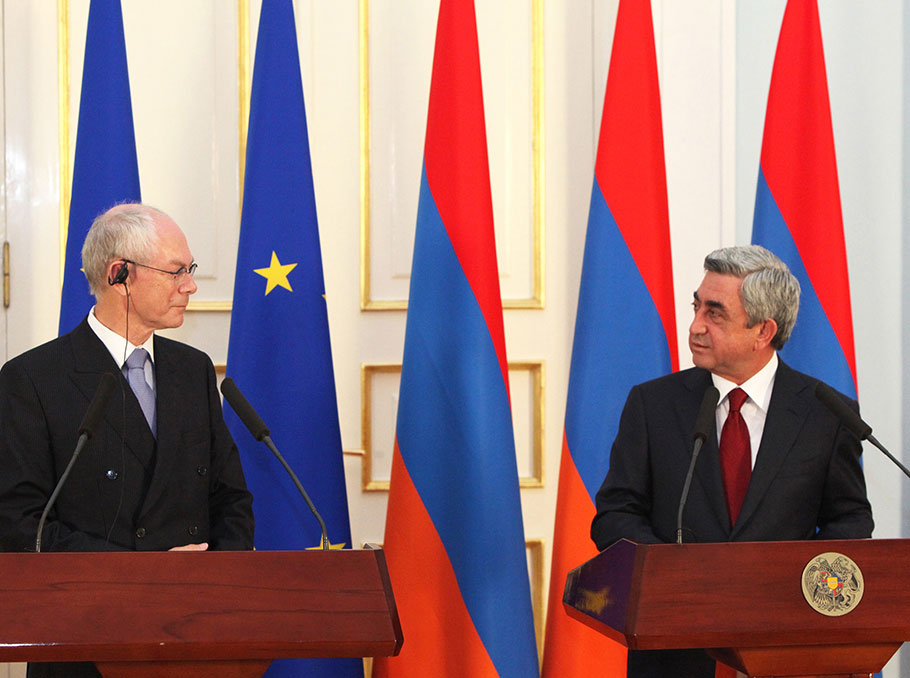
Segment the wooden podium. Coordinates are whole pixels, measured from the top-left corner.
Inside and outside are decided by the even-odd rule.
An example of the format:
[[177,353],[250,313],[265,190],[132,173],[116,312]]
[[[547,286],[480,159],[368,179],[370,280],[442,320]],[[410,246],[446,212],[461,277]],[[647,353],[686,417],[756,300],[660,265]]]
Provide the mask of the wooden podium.
[[399,653],[403,639],[382,549],[368,548],[364,550],[304,551],[105,553],[0,553],[0,662],[94,661],[104,677],[203,676],[234,678],[262,676],[273,658],[390,656]]
[[[568,575],[563,602],[569,615],[633,649],[705,648],[714,658],[752,677],[800,676],[853,677],[878,672],[910,635],[910,578],[905,564],[910,563],[910,540],[867,540],[638,545],[623,539],[574,570]],[[812,607],[803,591],[804,569],[824,553],[844,554],[859,567],[863,596],[845,612],[833,617]],[[834,589],[838,580],[824,578],[826,568],[813,568],[811,576]],[[827,591],[816,592],[824,600]]]

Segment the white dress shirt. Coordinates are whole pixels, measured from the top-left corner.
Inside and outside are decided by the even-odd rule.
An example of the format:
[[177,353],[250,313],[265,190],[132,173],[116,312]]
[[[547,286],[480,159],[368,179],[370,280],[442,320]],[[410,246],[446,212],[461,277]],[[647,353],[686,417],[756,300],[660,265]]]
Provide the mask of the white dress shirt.
[[145,379],[151,389],[155,392],[154,357],[154,333],[140,346],[136,346],[114,331],[102,324],[94,315],[94,305],[88,315],[88,324],[109,351],[118,367],[122,371],[125,361],[136,348],[143,348],[149,353],[149,359],[145,364]]
[[743,384],[739,385],[712,373],[712,380],[720,395],[720,399],[716,409],[716,430],[719,445],[721,433],[729,411],[728,395],[735,388],[741,388],[748,396],[741,409],[741,413],[749,431],[752,467],[754,467],[763,432],[779,360],[775,352],[765,366]]

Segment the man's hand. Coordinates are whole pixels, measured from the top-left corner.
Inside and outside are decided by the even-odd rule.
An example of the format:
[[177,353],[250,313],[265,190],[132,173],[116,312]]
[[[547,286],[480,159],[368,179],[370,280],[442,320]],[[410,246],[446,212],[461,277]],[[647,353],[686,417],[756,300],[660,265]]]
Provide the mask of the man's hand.
[[208,543],[198,543],[196,544],[189,544],[182,546],[176,546],[168,550],[172,551],[204,551],[208,550]]

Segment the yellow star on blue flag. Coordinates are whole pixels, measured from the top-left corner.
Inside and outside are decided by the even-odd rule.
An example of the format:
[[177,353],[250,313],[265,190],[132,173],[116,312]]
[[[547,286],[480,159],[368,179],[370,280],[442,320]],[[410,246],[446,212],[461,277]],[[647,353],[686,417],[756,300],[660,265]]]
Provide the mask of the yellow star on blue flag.
[[282,265],[274,251],[272,251],[271,260],[269,267],[265,268],[254,269],[254,272],[264,277],[267,281],[265,293],[266,297],[276,286],[280,286],[292,292],[293,290],[288,280],[288,274],[298,265],[295,263]]
[[[328,548],[331,550],[341,550],[345,548],[347,542],[342,542],[337,544],[333,543],[329,540],[329,544]],[[320,545],[307,547],[305,550],[323,550],[321,543]]]

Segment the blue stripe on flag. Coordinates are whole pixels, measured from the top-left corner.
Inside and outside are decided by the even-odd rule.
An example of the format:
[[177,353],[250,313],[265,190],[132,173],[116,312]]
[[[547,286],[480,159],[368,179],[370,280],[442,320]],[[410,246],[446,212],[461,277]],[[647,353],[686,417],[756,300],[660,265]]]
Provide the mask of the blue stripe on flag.
[[752,238],[754,243],[762,245],[773,252],[784,261],[799,281],[801,288],[800,306],[797,321],[790,339],[780,353],[781,357],[794,367],[823,381],[852,398],[856,400],[856,388],[844,353],[814,289],[791,234],[765,180],[764,174],[760,167],[756,195],[756,203]]
[[[457,258],[430,191],[424,169],[421,185],[396,436],[403,461],[446,549],[471,618],[500,675],[522,677],[537,674],[537,658],[529,597],[516,461],[509,401],[497,356],[486,322]],[[516,624],[503,624],[504,609]],[[519,632],[514,625],[525,624],[531,627]]]
[[571,364],[565,427],[569,450],[592,501],[604,479],[609,465],[610,444],[615,438],[623,405],[631,386],[670,372],[672,367],[665,331],[655,304],[595,180],[592,195],[586,239]]

